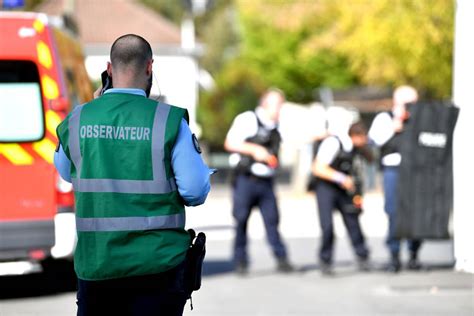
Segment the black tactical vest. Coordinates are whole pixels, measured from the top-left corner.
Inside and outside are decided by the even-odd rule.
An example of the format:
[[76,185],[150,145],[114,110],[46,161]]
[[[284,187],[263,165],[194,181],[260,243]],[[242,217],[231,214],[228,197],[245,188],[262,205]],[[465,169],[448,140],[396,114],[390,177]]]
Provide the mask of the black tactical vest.
[[[387,155],[394,153],[399,153],[400,149],[401,133],[396,133],[381,147],[380,152],[380,157],[382,158],[386,156]],[[392,112],[388,112],[388,113],[393,120],[393,114]]]
[[330,165],[330,167],[336,170],[348,175],[351,174],[352,170],[352,166],[355,155],[355,148],[353,148],[351,152],[347,152],[342,149],[342,145],[339,139],[338,138],[340,150],[338,154],[334,160]]
[[[271,129],[266,127],[259,119],[255,112],[254,112],[258,125],[258,129],[256,135],[248,138],[244,141],[260,145],[267,149],[269,153],[278,157],[280,146],[281,140],[281,136],[278,130],[278,126]],[[250,169],[252,165],[255,161],[252,156],[246,155],[241,155],[241,159],[237,167],[237,171],[246,173],[250,173]]]
[[[353,171],[353,162],[357,151],[355,147],[349,152],[343,151],[342,144],[339,138],[335,137],[338,141],[339,145],[339,151],[335,159],[329,166],[334,169],[347,175],[352,175]],[[316,181],[323,181],[336,187],[340,189],[340,186],[334,182],[330,181],[317,177],[315,177]]]

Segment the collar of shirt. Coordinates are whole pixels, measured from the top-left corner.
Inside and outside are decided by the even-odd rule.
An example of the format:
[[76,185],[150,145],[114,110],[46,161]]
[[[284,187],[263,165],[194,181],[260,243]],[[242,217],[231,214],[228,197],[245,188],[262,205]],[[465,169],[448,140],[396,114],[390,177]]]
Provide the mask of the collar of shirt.
[[262,124],[267,128],[272,129],[276,127],[277,127],[277,122],[275,122],[271,120],[268,119],[264,109],[259,106],[255,110],[256,115]]
[[352,141],[349,135],[345,134],[347,135],[338,135],[340,141],[342,145],[343,150],[346,152],[350,152],[352,151],[354,146],[353,145]]
[[146,97],[145,91],[141,89],[137,88],[112,88],[105,91],[104,94],[111,93],[124,93],[129,94],[140,95]]

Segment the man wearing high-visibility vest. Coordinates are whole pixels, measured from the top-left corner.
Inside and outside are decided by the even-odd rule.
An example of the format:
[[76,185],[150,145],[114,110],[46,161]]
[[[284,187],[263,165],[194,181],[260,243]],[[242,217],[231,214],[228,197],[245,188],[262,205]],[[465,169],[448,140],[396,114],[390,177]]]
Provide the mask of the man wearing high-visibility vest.
[[55,165],[62,177],[73,184],[76,207],[76,225],[78,240],[74,260],[76,273],[78,277],[78,315],[181,315],[188,296],[185,284],[186,253],[190,245],[190,237],[185,228],[185,207],[203,204],[210,189],[209,177],[210,171],[201,158],[199,145],[188,127],[188,115],[186,110],[149,99],[152,79],[152,51],[148,42],[140,36],[129,34],[118,38],[112,45],[107,71],[113,82],[113,86],[91,102],[76,107],[58,127],[57,132],[60,144],[55,155]]

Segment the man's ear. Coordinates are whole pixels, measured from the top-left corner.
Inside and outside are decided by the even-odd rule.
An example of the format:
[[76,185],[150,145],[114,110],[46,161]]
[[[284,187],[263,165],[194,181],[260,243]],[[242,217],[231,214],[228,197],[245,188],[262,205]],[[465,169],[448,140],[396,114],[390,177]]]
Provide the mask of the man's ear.
[[107,72],[110,78],[111,76],[112,78],[112,67],[111,62],[107,62]]
[[147,66],[146,73],[147,76],[151,76],[152,75],[153,67],[153,59],[152,59],[148,62]]

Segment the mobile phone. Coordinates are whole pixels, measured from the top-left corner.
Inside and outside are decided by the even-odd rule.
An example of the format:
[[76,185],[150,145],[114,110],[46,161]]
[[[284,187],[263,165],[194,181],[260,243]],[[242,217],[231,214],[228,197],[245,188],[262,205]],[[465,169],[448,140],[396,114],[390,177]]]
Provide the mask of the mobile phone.
[[100,92],[100,95],[104,95],[102,94],[108,89],[112,88],[112,79],[108,74],[106,70],[101,73],[102,88]]

